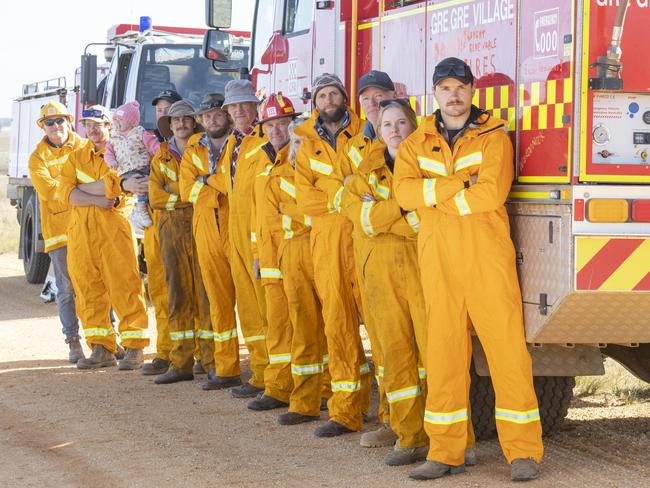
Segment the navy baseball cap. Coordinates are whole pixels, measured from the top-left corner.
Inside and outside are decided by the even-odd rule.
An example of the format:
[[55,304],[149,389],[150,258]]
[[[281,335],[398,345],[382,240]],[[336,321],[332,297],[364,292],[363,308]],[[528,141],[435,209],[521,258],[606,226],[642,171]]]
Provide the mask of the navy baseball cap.
[[179,94],[179,93],[174,90],[168,89],[169,90],[164,90],[159,93],[157,97],[152,100],[152,106],[154,106],[161,100],[166,100],[172,104],[183,99]]
[[395,87],[389,75],[384,72],[376,70],[372,70],[360,77],[358,84],[358,91],[360,95],[366,88],[373,87],[388,91],[395,91]]
[[474,78],[471,69],[465,62],[460,59],[453,57],[448,57],[439,62],[434,69],[433,82],[434,87],[441,81],[447,78],[454,78],[466,84],[473,84]]

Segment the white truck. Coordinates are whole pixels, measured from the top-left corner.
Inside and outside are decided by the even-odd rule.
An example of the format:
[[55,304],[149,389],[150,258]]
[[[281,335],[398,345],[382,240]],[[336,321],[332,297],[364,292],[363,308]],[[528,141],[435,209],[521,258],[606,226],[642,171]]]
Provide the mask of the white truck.
[[82,66],[75,71],[75,87],[67,88],[65,77],[24,85],[21,95],[13,102],[7,196],[17,209],[17,218],[20,225],[19,258],[23,259],[26,280],[31,283],[42,283],[47,275],[50,259],[43,251],[44,245],[40,227],[39,205],[28,173],[28,159],[44,132],[35,124],[41,106],[52,99],[65,103],[77,121],[84,106],[95,103],[114,109],[128,101],[137,100],[141,107],[141,125],[150,130],[156,129],[156,117],[151,101],[164,89],[173,89],[197,107],[205,93],[222,92],[226,83],[238,75],[240,68],[248,68],[249,32],[231,31],[234,40],[228,62],[222,64],[219,73],[211,68],[211,62],[202,57],[204,29],[159,26],[141,31],[137,25],[119,24],[109,29],[106,43],[88,44],[104,46],[105,63],[97,67],[96,56],[83,54]]

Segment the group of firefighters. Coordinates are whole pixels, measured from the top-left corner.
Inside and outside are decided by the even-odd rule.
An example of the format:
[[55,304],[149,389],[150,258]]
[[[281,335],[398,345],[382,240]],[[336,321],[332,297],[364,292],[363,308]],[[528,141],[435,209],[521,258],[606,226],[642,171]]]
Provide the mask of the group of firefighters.
[[[476,462],[469,398],[472,330],[479,338],[486,355],[496,395],[495,419],[502,448],[516,481],[537,479],[543,451],[540,419],[524,335],[521,299],[505,202],[513,177],[513,150],[505,122],[472,105],[474,79],[469,66],[457,58],[447,58],[435,66],[432,91],[440,109],[419,123],[407,99],[399,99],[389,74],[371,70],[358,80],[359,102],[367,121],[362,121],[348,106],[348,94],[338,76],[326,73],[313,80],[311,116],[304,119],[281,93],[271,94],[260,102],[249,80],[229,81],[224,94],[207,94],[198,110],[170,89],[154,98],[160,144],[147,176],[120,177],[102,159],[111,134],[111,114],[99,104],[83,111],[81,120],[87,140],[71,131],[72,118],[61,103],[44,104],[38,124],[46,134],[30,158],[30,174],[40,200],[45,248],[52,259],[58,290],[57,300],[71,359],[81,369],[115,366],[119,357],[119,370],[140,369],[159,385],[194,379],[194,375],[207,372],[204,390],[229,389],[235,398],[250,398],[249,410],[288,409],[276,419],[283,426],[318,420],[325,409],[330,420],[314,429],[317,437],[333,437],[360,430],[370,402],[371,373],[360,335],[361,320],[368,334],[379,392],[379,429],[361,434],[362,447],[394,446],[384,460],[390,466],[426,461],[409,474],[414,479],[431,479],[462,472]],[[144,236],[149,295],[155,308],[157,333],[156,358],[144,365],[142,349],[148,345],[146,301],[127,212],[132,194],[148,191],[153,223]],[[252,377],[244,384],[241,378],[239,352],[240,338],[248,349]],[[92,354],[85,358],[78,333],[77,314]],[[111,306],[118,317],[119,346],[111,320]]]

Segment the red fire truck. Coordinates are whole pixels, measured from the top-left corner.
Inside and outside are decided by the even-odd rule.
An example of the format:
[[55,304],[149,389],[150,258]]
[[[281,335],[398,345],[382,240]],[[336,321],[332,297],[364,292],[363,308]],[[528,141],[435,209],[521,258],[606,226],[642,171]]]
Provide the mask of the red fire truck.
[[[372,68],[386,71],[399,83],[421,117],[437,109],[432,93],[432,71],[437,62],[450,55],[462,58],[472,67],[476,80],[475,104],[507,122],[515,149],[516,177],[508,203],[524,305],[526,336],[534,364],[535,381],[546,433],[561,424],[571,399],[575,376],[603,374],[603,355],[615,358],[638,377],[650,382],[650,105],[650,69],[643,54],[644,32],[650,25],[649,0],[537,0],[357,0],[259,0],[255,2],[250,75],[261,96],[281,90],[299,108],[310,111],[310,81],[321,72],[335,72],[344,79],[356,110],[357,79]],[[486,361],[479,344],[475,341],[472,389],[473,420],[480,436],[494,433],[493,398]],[[207,57],[227,56],[228,37],[218,29],[229,27],[231,0],[208,1],[207,24],[217,29],[206,33]]]

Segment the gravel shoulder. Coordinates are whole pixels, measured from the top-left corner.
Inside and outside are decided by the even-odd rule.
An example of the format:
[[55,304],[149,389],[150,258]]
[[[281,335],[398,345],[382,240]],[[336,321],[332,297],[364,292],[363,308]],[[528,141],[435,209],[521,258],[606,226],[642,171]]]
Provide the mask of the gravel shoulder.
[[[364,486],[425,486],[408,479],[409,467],[389,468],[381,463],[387,449],[365,449],[358,446],[359,433],[332,440],[317,439],[311,434],[315,424],[283,428],[275,423],[276,412],[253,413],[245,408],[245,402],[231,398],[227,392],[204,392],[199,388],[200,380],[169,386],[158,386],[138,372],[120,372],[113,368],[83,373],[65,361],[67,350],[63,342],[54,304],[45,304],[39,299],[40,286],[27,284],[21,274],[21,264],[14,254],[0,255],[0,467],[0,487],[117,487],[226,486],[331,487]],[[631,487],[650,486],[650,401],[617,406],[605,394],[575,399],[563,430],[545,440],[546,454],[540,479],[527,485],[531,487]],[[436,481],[438,487],[509,487],[509,469],[495,440],[478,444],[479,465],[458,476]],[[145,351],[151,357],[153,349]]]

